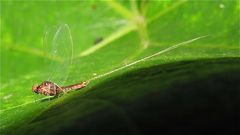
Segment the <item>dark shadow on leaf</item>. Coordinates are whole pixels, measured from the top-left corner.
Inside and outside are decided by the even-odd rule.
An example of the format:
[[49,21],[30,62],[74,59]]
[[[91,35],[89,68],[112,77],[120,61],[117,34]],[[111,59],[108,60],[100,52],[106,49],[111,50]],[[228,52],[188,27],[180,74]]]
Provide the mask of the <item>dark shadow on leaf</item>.
[[15,132],[15,134],[63,134],[74,135],[78,134],[89,135],[102,134],[106,135],[111,134],[117,135],[124,134],[134,135],[135,134],[142,134],[146,135],[153,134],[162,134],[166,135],[179,134],[235,134],[239,133],[239,120],[240,114],[239,110],[240,102],[240,58],[222,58],[220,59],[208,59],[192,61],[186,61],[155,66],[148,68],[132,71],[125,74],[109,80],[91,89],[84,93],[77,92],[62,102],[51,107],[33,120]]

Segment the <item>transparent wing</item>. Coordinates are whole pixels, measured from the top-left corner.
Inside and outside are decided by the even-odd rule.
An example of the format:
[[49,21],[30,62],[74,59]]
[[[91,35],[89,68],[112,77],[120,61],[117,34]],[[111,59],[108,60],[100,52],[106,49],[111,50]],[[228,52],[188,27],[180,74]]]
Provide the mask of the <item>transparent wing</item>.
[[44,42],[44,50],[48,56],[48,57],[50,60],[47,65],[48,65],[46,70],[47,74],[47,76],[46,80],[53,82],[59,85],[64,85],[69,73],[71,64],[72,64],[73,50],[73,45],[71,33],[68,25],[66,24],[62,24],[64,25],[60,25],[57,29],[50,31],[46,32]]

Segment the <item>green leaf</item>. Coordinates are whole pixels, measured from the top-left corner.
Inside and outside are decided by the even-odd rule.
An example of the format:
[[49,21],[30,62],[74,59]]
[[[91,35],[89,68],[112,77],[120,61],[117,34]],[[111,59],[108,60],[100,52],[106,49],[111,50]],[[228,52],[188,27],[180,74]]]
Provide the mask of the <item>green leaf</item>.
[[[146,133],[145,129],[153,130],[155,126],[147,126],[146,123],[151,123],[152,118],[159,119],[165,118],[163,113],[156,106],[166,106],[169,100],[173,109],[162,107],[168,112],[178,111],[176,104],[186,98],[180,107],[184,107],[188,102],[192,102],[196,105],[200,104],[207,105],[196,98],[199,93],[202,97],[206,93],[201,93],[201,88],[207,93],[208,101],[213,93],[225,93],[220,87],[232,89],[233,94],[238,86],[227,82],[227,78],[236,83],[240,78],[235,75],[239,74],[239,39],[240,35],[239,20],[239,9],[237,0],[207,1],[143,1],[93,1],[40,1],[36,2],[32,1],[1,1],[1,51],[0,109],[1,121],[0,130],[2,134],[58,134],[64,131],[71,133],[94,134],[100,130],[112,134],[119,130],[118,134],[133,134]],[[152,55],[165,49],[183,42],[203,36],[208,36],[164,53],[94,80],[85,88],[51,100],[47,97],[34,95],[30,88],[36,83],[41,83],[44,78],[48,78],[48,71],[42,70],[49,65],[42,61],[52,61],[49,57],[51,53],[45,55],[42,49],[44,34],[50,29],[64,23],[69,25],[73,41],[74,57],[67,80],[65,85],[70,85],[91,79],[99,75],[110,72]],[[235,99],[230,91],[227,95],[229,99]],[[181,86],[180,90],[186,88],[189,90],[174,93]],[[192,92],[192,97],[187,94],[191,90],[196,91],[196,96]],[[58,75],[67,76],[64,72],[59,71]],[[199,86],[195,88],[195,84],[202,84],[206,89]],[[186,111],[197,108],[187,106]],[[157,93],[155,97],[151,99],[153,93]],[[161,114],[159,118],[154,112]],[[166,121],[166,126],[172,125]],[[225,80],[220,86],[221,79]],[[100,121],[106,120],[105,125]],[[110,125],[113,130],[108,130]],[[213,92],[209,95],[208,90]],[[180,115],[187,115],[185,112]],[[213,82],[211,87],[209,82]],[[219,101],[214,99],[210,101]],[[96,126],[95,130],[91,129]],[[224,94],[218,96],[223,97]]]

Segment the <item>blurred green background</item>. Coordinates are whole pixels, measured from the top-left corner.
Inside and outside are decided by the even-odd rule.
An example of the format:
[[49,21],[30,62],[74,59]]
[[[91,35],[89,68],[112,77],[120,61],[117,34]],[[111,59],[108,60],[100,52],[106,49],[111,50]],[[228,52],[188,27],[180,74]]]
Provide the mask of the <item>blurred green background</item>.
[[[44,43],[44,36],[46,32],[57,27],[62,24],[68,24],[71,32],[73,44],[73,53],[74,57],[67,80],[65,84],[70,84],[91,78],[96,74],[101,74],[174,45],[200,36],[208,35],[208,37],[192,43],[154,58],[146,62],[134,66],[122,71],[97,80],[92,83],[84,90],[86,93],[93,88],[97,89],[99,85],[125,73],[144,68],[173,62],[177,62],[185,60],[194,60],[214,58],[218,58],[239,57],[239,39],[240,35],[239,20],[239,1],[235,0],[213,0],[195,1],[179,0],[139,1],[113,0],[99,1],[97,0],[81,1],[8,1],[3,0],[1,3],[1,50],[1,65],[0,98],[1,104],[0,108],[1,120],[1,125],[0,130],[2,134],[15,133],[12,129],[20,128],[49,108],[53,106],[67,101],[82,92],[74,92],[58,99],[52,100],[48,102],[35,102],[36,96],[32,93],[31,88],[33,84],[42,82],[40,81],[49,74],[45,69],[48,65],[42,61],[53,61],[48,58],[42,47]],[[126,94],[124,99],[130,99]],[[57,74],[64,75],[62,71]],[[94,109],[98,108],[92,104]],[[97,44],[95,42],[101,39]],[[57,49],[65,49],[61,47]]]

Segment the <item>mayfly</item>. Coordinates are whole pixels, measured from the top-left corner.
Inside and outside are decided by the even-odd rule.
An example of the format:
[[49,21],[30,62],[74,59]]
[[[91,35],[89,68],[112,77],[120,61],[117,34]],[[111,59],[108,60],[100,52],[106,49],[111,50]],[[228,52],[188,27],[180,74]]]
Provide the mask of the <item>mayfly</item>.
[[[177,44],[172,46],[158,52],[146,57],[123,66],[105,73],[103,74],[101,74],[90,79],[77,84],[66,86],[60,86],[57,84],[51,81],[48,81],[52,79],[48,79],[47,81],[42,82],[40,85],[36,85],[32,87],[32,91],[38,94],[42,94],[48,96],[57,96],[62,93],[67,93],[68,91],[77,90],[85,87],[89,83],[92,81],[97,79],[108,75],[118,71],[134,65],[141,62],[164,53],[167,52],[168,52],[179,47],[195,41],[202,38],[206,37],[207,36],[202,36]],[[72,44],[71,34],[68,25],[64,24],[66,25],[61,26],[56,33],[53,39],[52,45],[52,49],[51,49],[54,55],[55,56],[56,54],[56,49],[68,45],[70,45],[71,50],[70,50],[66,53],[66,50],[65,53],[71,57],[65,57],[65,59],[60,61],[65,62],[65,65],[70,65],[72,60],[72,50],[73,42]],[[54,73],[59,70],[56,70],[52,68],[54,71],[49,73]],[[63,40],[61,39],[66,39],[66,37],[68,37],[67,39],[69,40]],[[64,78],[66,79],[66,74]],[[67,61],[68,64],[66,64],[66,62]],[[56,57],[53,58],[57,59],[56,58]],[[60,67],[65,67],[63,66],[62,66]]]
[[[47,53],[51,55],[49,57],[53,62],[50,63],[49,68],[47,72],[49,72],[48,78],[39,85],[35,85],[32,87],[32,91],[38,94],[42,94],[48,96],[57,96],[62,93],[65,93],[69,91],[79,89],[85,87],[87,84],[87,82],[83,82],[78,84],[60,87],[59,85],[61,85],[64,83],[68,76],[69,67],[71,66],[73,54],[73,44],[70,30],[68,24],[64,24],[59,27],[54,35],[51,35],[48,30],[48,32],[46,32],[44,40],[44,45],[45,52],[49,52]],[[65,74],[60,74],[63,73]]]

